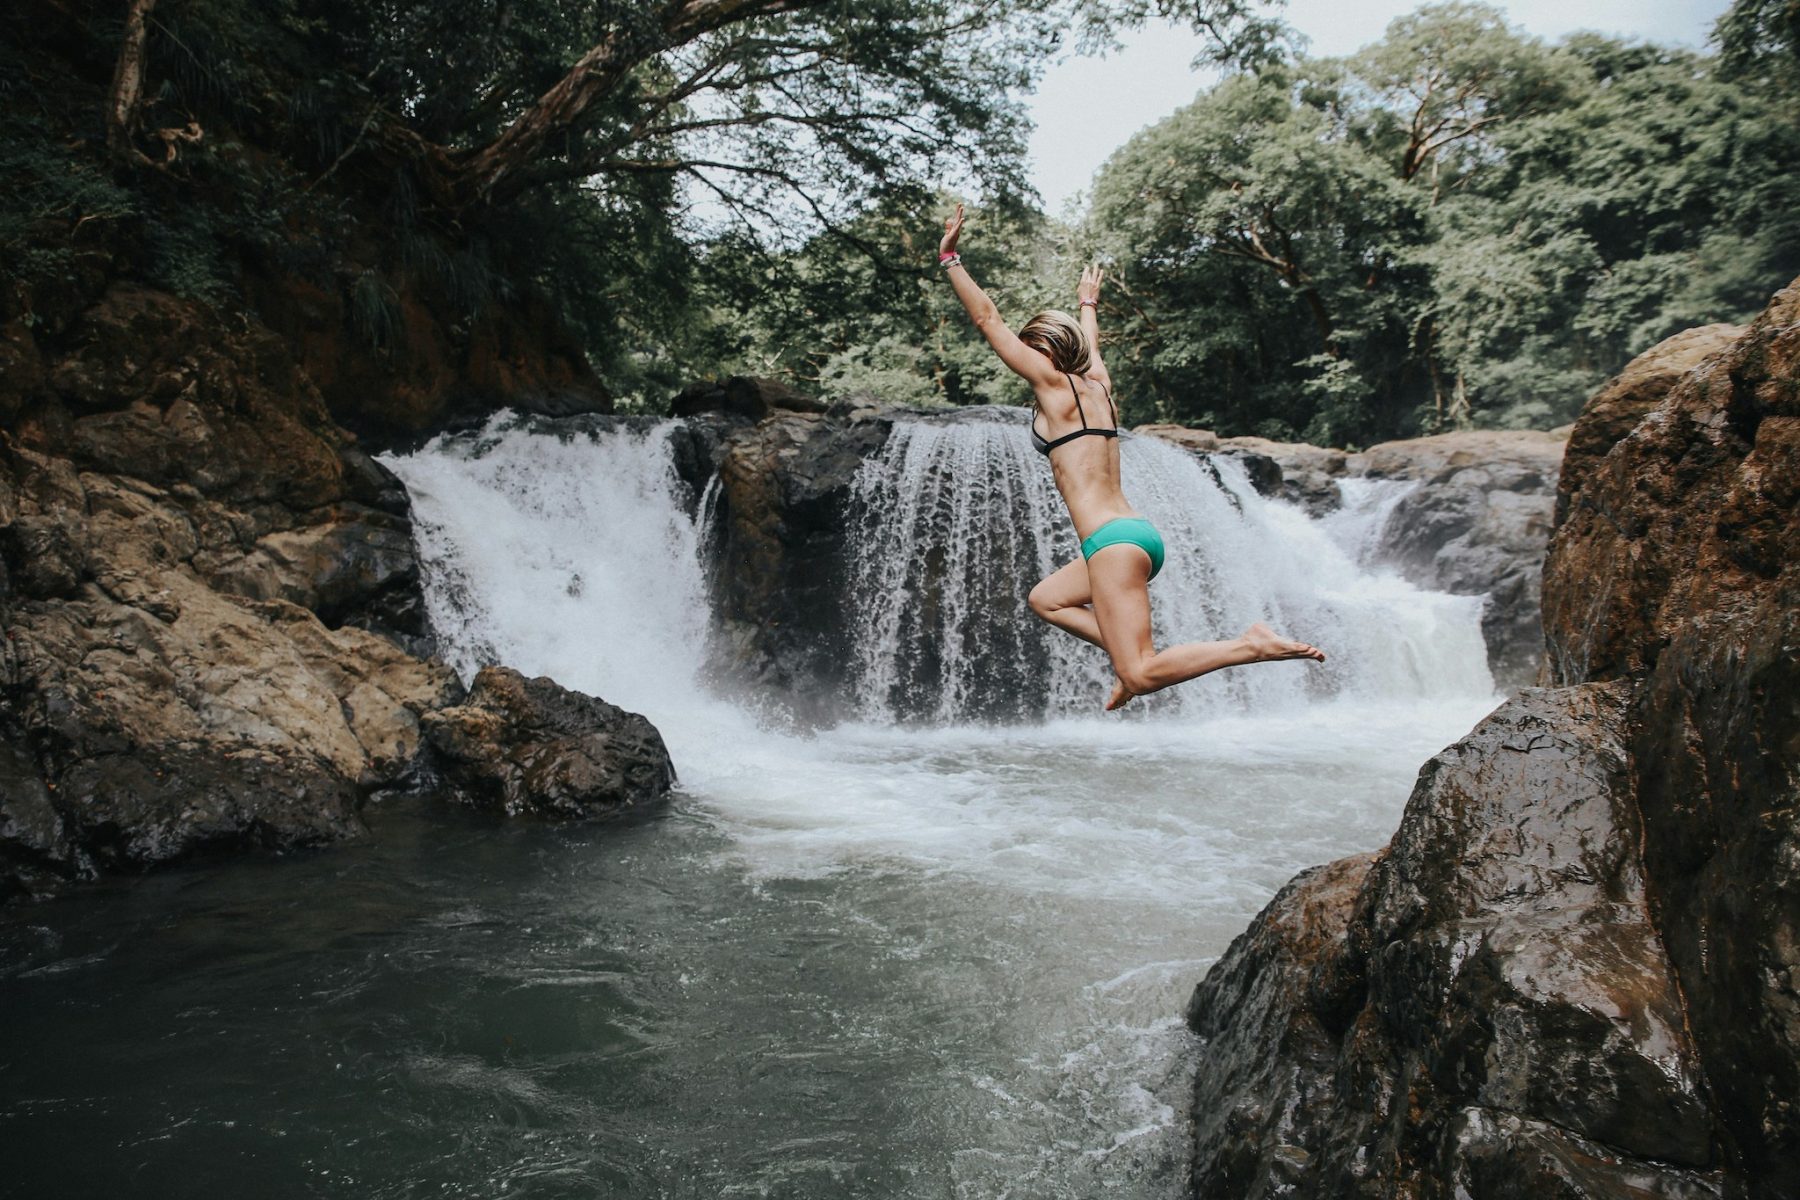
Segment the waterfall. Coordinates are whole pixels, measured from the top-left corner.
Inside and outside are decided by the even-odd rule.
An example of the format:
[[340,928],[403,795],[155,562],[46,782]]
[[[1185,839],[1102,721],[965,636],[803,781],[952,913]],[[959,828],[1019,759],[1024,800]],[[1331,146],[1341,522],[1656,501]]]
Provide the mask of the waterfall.
[[501,662],[641,712],[678,711],[690,705],[699,688],[709,621],[696,522],[684,510],[668,442],[673,423],[562,424],[530,421],[502,412],[478,432],[442,435],[412,455],[383,457],[410,491],[429,616],[448,660],[466,680],[482,665]]
[[[870,721],[915,718],[942,724],[1009,717],[1046,718],[1092,710],[1111,688],[1111,672],[1103,653],[1035,619],[1024,601],[1031,584],[1078,553],[1076,540],[1043,458],[1030,447],[1023,411],[1001,409],[898,423],[882,453],[864,464],[857,481],[860,517],[853,577],[854,602],[868,615],[857,649],[857,709]],[[1238,460],[1223,456],[1205,461],[1155,438],[1121,438],[1122,471],[1128,500],[1160,529],[1168,548],[1167,562],[1150,587],[1156,644],[1230,638],[1257,619],[1328,651],[1326,664],[1235,669],[1133,703],[1135,712],[1225,713],[1246,708],[1289,708],[1332,696],[1401,700],[1482,694],[1493,688],[1479,627],[1480,599],[1425,592],[1365,562],[1387,514],[1412,485],[1351,479],[1344,509],[1322,521],[1257,494]]]
[[[386,457],[412,495],[429,612],[449,659],[466,678],[483,662],[504,662],[665,720],[718,701],[703,700],[709,620],[702,554],[705,525],[717,508],[716,480],[693,505],[672,467],[671,422],[544,423],[500,414],[478,432],[441,436],[413,455]],[[1022,409],[898,419],[883,450],[863,463],[853,486],[854,553],[843,602],[857,612],[851,688],[856,715],[871,724],[1033,721],[1094,712],[1110,685],[1103,652],[1041,623],[1025,606],[1030,585],[1078,551],[1044,459],[1030,448]],[[1429,594],[1363,561],[1386,515],[1408,485],[1347,480],[1345,509],[1322,521],[1258,495],[1234,458],[1203,460],[1151,437],[1121,440],[1127,498],[1162,530],[1169,559],[1150,589],[1157,644],[1231,637],[1256,619],[1327,650],[1327,664],[1276,664],[1226,671],[1133,703],[1135,717],[1296,709],[1330,698],[1406,702],[1489,694],[1492,688],[1479,627],[1480,598]]]

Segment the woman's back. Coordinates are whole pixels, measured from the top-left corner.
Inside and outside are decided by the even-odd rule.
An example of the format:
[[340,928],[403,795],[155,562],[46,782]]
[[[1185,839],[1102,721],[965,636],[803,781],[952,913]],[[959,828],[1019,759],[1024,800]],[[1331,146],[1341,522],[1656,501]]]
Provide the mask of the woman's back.
[[1040,385],[1034,389],[1036,405],[1032,420],[1033,444],[1049,458],[1056,483],[1077,528],[1083,535],[1105,520],[1131,511],[1121,489],[1118,414],[1105,381],[1064,374],[1066,386]]

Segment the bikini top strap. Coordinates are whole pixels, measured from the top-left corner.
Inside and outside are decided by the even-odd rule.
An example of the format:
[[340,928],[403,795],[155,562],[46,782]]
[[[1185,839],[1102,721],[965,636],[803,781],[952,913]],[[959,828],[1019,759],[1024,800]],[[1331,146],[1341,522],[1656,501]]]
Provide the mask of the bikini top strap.
[[1076,403],[1081,422],[1082,429],[1087,430],[1089,426],[1085,419],[1085,412],[1081,402],[1079,392],[1076,388],[1072,374],[1064,372],[1070,384],[1072,393]]

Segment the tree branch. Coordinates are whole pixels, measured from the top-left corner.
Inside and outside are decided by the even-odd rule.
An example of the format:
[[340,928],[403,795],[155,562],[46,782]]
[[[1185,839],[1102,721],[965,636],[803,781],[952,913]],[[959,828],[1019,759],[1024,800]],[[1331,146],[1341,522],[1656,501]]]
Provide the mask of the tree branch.
[[824,0],[672,0],[657,17],[655,33],[633,38],[620,28],[610,31],[576,62],[568,73],[488,144],[468,154],[455,155],[455,190],[468,201],[496,198],[515,169],[534,158],[551,137],[574,126],[594,102],[613,91],[632,69],[653,56],[729,25],[762,16],[815,6]]
[[125,23],[125,31],[110,88],[106,113],[107,144],[114,157],[131,165],[157,165],[134,146],[133,140],[143,88],[149,17],[157,0],[131,0]]

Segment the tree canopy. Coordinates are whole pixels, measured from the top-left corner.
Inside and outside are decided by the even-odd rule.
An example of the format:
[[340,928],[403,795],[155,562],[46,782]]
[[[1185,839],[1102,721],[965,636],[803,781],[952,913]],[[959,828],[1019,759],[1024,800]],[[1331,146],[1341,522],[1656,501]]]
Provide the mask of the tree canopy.
[[1552,46],[1508,28],[1496,10],[1476,3],[1433,4],[1393,23],[1384,39],[1347,60],[1309,60],[1231,77],[1119,151],[1096,185],[1090,236],[1116,259],[1133,303],[1118,312],[1133,394],[1150,394],[1159,414],[1271,435],[1340,443],[1466,423],[1548,426],[1571,418],[1594,385],[1658,339],[1700,322],[1744,317],[1800,268],[1800,199],[1786,183],[1800,166],[1800,132],[1773,95],[1743,86],[1712,56],[1581,35]]
[[[1795,0],[1736,0],[1707,54],[1581,34],[1553,45],[1519,32],[1493,6],[1463,1],[1422,5],[1356,56],[1306,58],[1260,0],[132,0],[33,0],[1,18],[0,252],[23,300],[93,257],[95,229],[129,229],[107,252],[150,281],[217,305],[256,304],[256,277],[277,272],[339,297],[355,334],[378,348],[398,335],[406,296],[428,293],[456,317],[540,299],[574,329],[616,396],[654,410],[692,377],[744,370],[783,375],[818,390],[942,404],[1019,401],[1025,396],[972,333],[930,263],[939,216],[954,194],[975,200],[966,256],[1009,314],[1067,303],[1082,261],[1097,254],[1112,268],[1101,314],[1127,415],[1344,444],[1458,424],[1545,425],[1568,419],[1593,385],[1660,337],[1701,321],[1741,319],[1800,268],[1800,199],[1787,184],[1800,164],[1800,11]],[[1057,55],[1104,46],[1152,16],[1203,28],[1228,72],[1187,106],[1122,146],[1096,178],[1086,219],[1067,226],[1040,213],[1024,177],[1025,96]],[[47,85],[30,39],[56,44],[75,68],[69,87]]]

